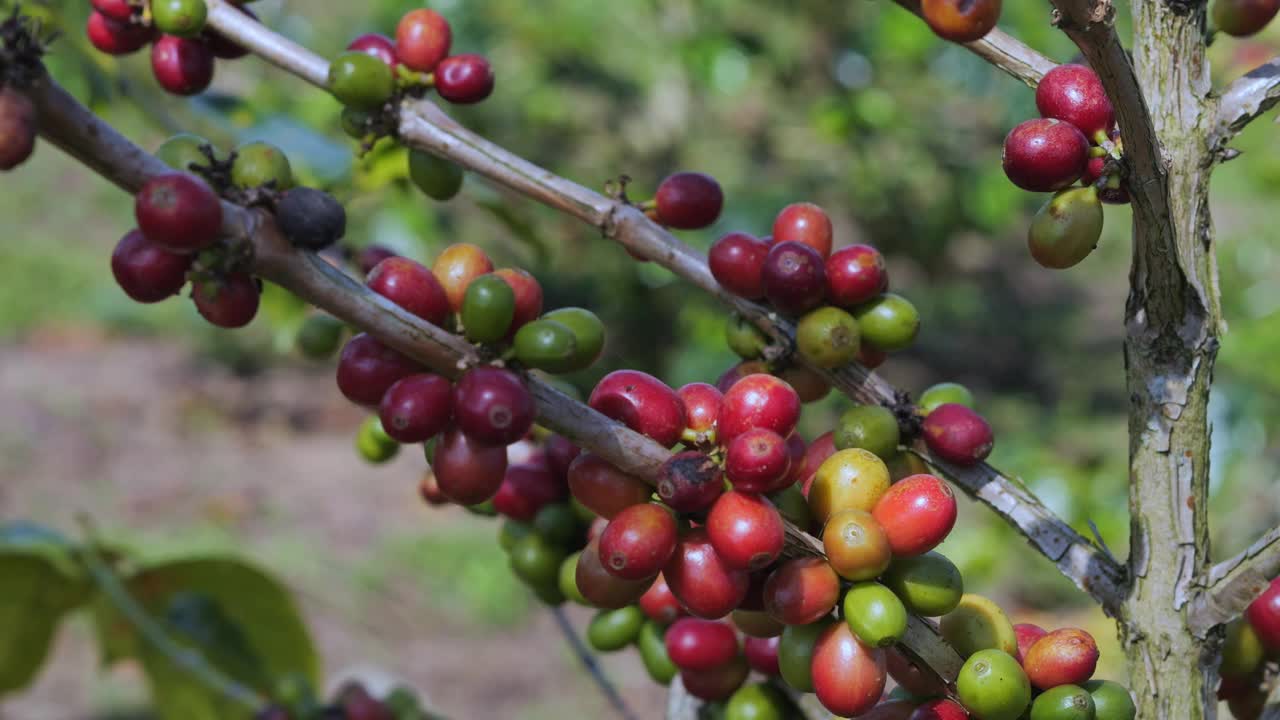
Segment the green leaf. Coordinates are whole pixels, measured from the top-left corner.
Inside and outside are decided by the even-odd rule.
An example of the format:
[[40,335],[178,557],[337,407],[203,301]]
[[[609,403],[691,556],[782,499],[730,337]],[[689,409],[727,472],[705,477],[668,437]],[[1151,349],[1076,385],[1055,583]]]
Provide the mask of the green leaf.
[[[287,588],[262,570],[229,557],[187,558],[147,567],[123,579],[133,598],[168,630],[173,640],[197,650],[207,663],[241,683],[268,695],[278,679],[296,673],[314,682],[319,676],[318,658],[308,632]],[[145,641],[113,606],[101,600],[94,605],[94,615],[105,664],[124,657],[138,657],[149,677],[155,707],[162,718],[189,720],[249,718],[249,713],[240,705],[220,695]]]
[[[13,541],[8,527],[0,544],[0,576],[3,580],[3,590],[0,594],[0,694],[25,687],[33,679],[48,653],[58,623],[68,612],[84,603],[90,591],[84,576],[68,569],[49,555],[48,536],[38,543],[25,546]],[[38,534],[25,536],[27,541],[35,540]]]

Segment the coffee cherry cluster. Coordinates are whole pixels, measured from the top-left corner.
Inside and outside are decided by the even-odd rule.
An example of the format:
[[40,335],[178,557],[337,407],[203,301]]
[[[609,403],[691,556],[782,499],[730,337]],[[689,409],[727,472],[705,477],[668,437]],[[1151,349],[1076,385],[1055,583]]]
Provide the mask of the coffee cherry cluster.
[[308,683],[287,676],[279,685],[272,702],[254,715],[254,720],[441,720],[439,716],[423,708],[415,692],[403,686],[394,687],[385,697],[376,698],[358,681],[347,682],[337,690],[329,703],[321,703]]
[[494,73],[488,59],[478,54],[451,54],[452,31],[448,21],[435,10],[420,8],[405,14],[398,23],[394,39],[377,33],[364,34],[354,39],[330,64],[328,86],[331,93],[347,107],[350,117],[345,121],[351,126],[367,126],[371,120],[364,115],[379,113],[400,90],[415,95],[432,88],[445,100],[457,104],[475,104],[487,98],[494,89]]
[[1280,671],[1276,664],[1280,661],[1280,578],[1272,580],[1264,592],[1248,606],[1244,616],[1227,626],[1225,642],[1222,649],[1221,682],[1218,691],[1218,698],[1226,701],[1233,716],[1239,720],[1258,720],[1266,704],[1267,688]]
[[1256,34],[1265,28],[1280,11],[1280,0],[1215,0],[1212,9],[1212,23],[1217,30],[1238,37],[1246,37]]
[[[1002,160],[1006,175],[1017,187],[1034,192],[1054,192],[1054,196],[1036,213],[1028,232],[1028,246],[1033,259],[1046,268],[1066,269],[1079,263],[1095,249],[1103,228],[1103,203],[1123,204],[1129,201],[1119,162],[1123,156],[1123,146],[1115,126],[1115,114],[1101,81],[1091,68],[1076,64],[1063,64],[1046,73],[1036,90],[1036,103],[1042,117],[1023,122],[1011,130],[1004,141]],[[1071,187],[1079,181],[1082,187]]]
[[[208,9],[204,0],[121,0],[91,0],[93,8],[86,25],[86,35],[95,48],[108,55],[127,55],[151,45],[151,65],[154,77],[163,89],[175,95],[188,96],[203,92],[213,81],[216,59],[231,60],[247,55],[247,50],[206,26]],[[234,3],[238,10],[248,16],[256,18],[253,12],[239,3]]]
[[[356,440],[363,457],[374,462],[388,461],[400,444],[423,443],[440,436],[433,450],[437,484],[445,496],[465,506],[485,502],[498,493],[506,463],[505,447],[525,437],[533,425],[535,404],[520,374],[507,368],[481,364],[466,371],[455,383],[425,370],[411,359],[364,333],[347,341],[337,365],[337,385],[346,398],[360,405],[377,409],[377,421],[365,424]],[[406,311],[434,325],[454,330],[478,346],[483,358],[514,361],[522,367],[554,374],[587,369],[601,354],[605,340],[604,325],[594,313],[581,308],[561,308],[544,314],[541,286],[530,273],[516,268],[496,269],[482,248],[464,243],[445,248],[430,268],[409,258],[392,254],[379,260],[367,273],[366,286]],[[340,331],[315,330],[318,351],[328,350]]]

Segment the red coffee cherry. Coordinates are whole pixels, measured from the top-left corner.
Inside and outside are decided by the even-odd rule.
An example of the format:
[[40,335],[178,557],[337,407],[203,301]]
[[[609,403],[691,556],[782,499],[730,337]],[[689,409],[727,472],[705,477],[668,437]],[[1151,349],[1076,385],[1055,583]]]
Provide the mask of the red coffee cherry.
[[367,334],[361,333],[349,340],[342,350],[337,369],[337,384],[343,395],[356,404],[375,407],[381,402],[383,396],[389,388],[401,379],[420,372],[417,363]]
[[1068,684],[1080,685],[1092,677],[1099,657],[1099,651],[1095,641],[1089,633],[1075,628],[1067,628],[1052,631],[1032,644],[1023,658],[1023,666],[1032,685],[1041,691]]
[[614,517],[601,535],[599,541],[600,559],[606,570],[619,577],[629,580],[638,580],[655,577],[670,559],[675,549],[677,538],[677,525],[671,512],[662,506],[650,503],[642,503],[625,509]]
[[1088,159],[1089,142],[1075,125],[1054,119],[1031,119],[1013,128],[1005,139],[1002,156],[1003,167],[1010,181],[1022,189],[1037,192],[1049,192],[1066,188],[1078,180],[1084,173]]
[[431,464],[440,491],[450,499],[461,505],[473,505],[493,498],[503,483],[508,464],[506,448],[499,446],[485,445],[478,443],[456,428],[449,428],[436,442]]
[[172,173],[154,177],[144,185],[135,198],[135,216],[140,230],[149,240],[175,252],[195,252],[215,243],[221,230],[222,210],[218,197],[202,179],[186,173]]
[[909,716],[908,720],[967,720],[970,716],[960,704],[952,700],[943,698],[930,701],[920,706]]
[[685,451],[674,455],[667,460],[660,469],[657,486],[657,492],[662,501],[678,512],[685,513],[696,512],[710,507],[723,491],[723,474],[718,465],[704,453],[697,451]]
[[708,266],[718,283],[731,293],[748,299],[757,300],[764,297],[763,274],[764,265],[770,249],[770,243],[743,232],[733,232],[723,236],[712,245],[708,254]]
[[761,569],[773,563],[781,554],[785,541],[785,532],[781,516],[771,502],[759,495],[733,491],[721,495],[712,506],[706,521],[706,529],[709,540],[724,563],[730,567],[751,571]]
[[770,677],[776,677],[780,675],[778,655],[778,649],[780,642],[780,635],[770,637],[748,637],[744,639],[743,648],[744,655],[751,669]]
[[812,203],[803,202],[788,205],[776,216],[772,229],[772,236],[775,243],[794,241],[807,245],[817,251],[820,256],[827,258],[831,253],[833,241],[833,230],[830,218],[822,208]]
[[831,387],[822,376],[805,366],[799,365],[791,365],[774,373],[794,388],[802,403],[807,404],[821,400],[829,394]]
[[883,364],[887,358],[887,352],[863,342],[860,346],[857,358],[857,362],[869,370],[874,370]]
[[680,539],[672,556],[662,572],[672,592],[690,614],[707,619],[718,619],[728,614],[740,604],[747,592],[749,581],[747,572],[728,567],[715,551],[704,528],[694,528]]
[[368,287],[413,314],[437,326],[443,326],[450,314],[450,306],[444,290],[430,269],[407,257],[391,256],[381,261],[369,271],[366,280]]
[[665,626],[674,622],[685,613],[671,590],[663,576],[660,572],[657,577],[647,591],[642,595],[637,603],[646,616],[655,622]]
[[567,498],[567,491],[565,487],[546,466],[534,463],[509,466],[504,475],[503,480],[492,500],[496,511],[506,517],[523,522],[532,522],[542,508],[548,505],[561,502]]
[[[208,28],[202,32],[200,37],[207,45],[216,58],[230,60],[242,58],[249,53],[248,49],[226,37],[212,28]],[[242,5],[233,3],[232,7],[252,19],[257,20],[256,14]]]
[[589,399],[589,405],[599,412],[623,423],[633,430],[649,437],[666,447],[671,447],[680,440],[686,425],[684,404],[674,391],[655,377],[637,370],[619,370],[608,374],[598,382]]
[[1032,645],[1041,638],[1048,634],[1048,631],[1037,625],[1030,623],[1020,623],[1013,626],[1017,640],[1018,646],[1017,660],[1022,663],[1027,653]]
[[519,376],[509,370],[492,367],[476,367],[466,372],[454,386],[453,395],[455,421],[461,430],[479,442],[495,445],[509,445],[524,437],[532,426],[536,414],[532,397]]
[[671,228],[691,230],[702,229],[714,223],[719,217],[723,204],[723,192],[717,181],[709,175],[695,172],[679,172],[668,176],[659,184],[655,198],[657,222]]
[[366,275],[383,260],[392,257],[398,257],[397,253],[390,249],[380,245],[375,244],[371,244],[359,250],[356,254],[355,259],[355,263],[362,274]]
[[38,129],[38,122],[35,107],[28,96],[11,88],[0,88],[0,170],[10,170],[20,165],[28,159],[34,151]]
[[590,542],[580,555],[575,570],[575,582],[580,592],[593,606],[604,609],[618,609],[636,602],[652,585],[653,579],[645,579],[636,581],[623,579],[608,572],[600,560],[599,542],[596,538]]
[[681,680],[690,695],[709,702],[717,702],[726,700],[743,685],[750,672],[749,666],[743,657],[739,655],[727,663],[711,670],[697,671],[681,671]]
[[1280,651],[1280,577],[1273,580],[1265,591],[1248,606],[1246,613],[1247,619],[1265,646],[1272,651]]
[[829,614],[840,598],[840,578],[825,559],[817,557],[803,557],[789,560],[781,565],[769,576],[764,588],[764,608],[771,616],[787,625],[803,625],[813,623]]
[[544,442],[544,450],[546,454],[548,465],[558,478],[567,482],[570,465],[581,453],[581,449],[566,438],[560,435],[552,435]]
[[824,461],[836,452],[833,432],[827,432],[817,438],[806,449],[803,461],[798,471],[792,473],[795,480],[800,483],[803,491],[807,497],[810,485],[818,469]]
[[611,519],[628,507],[648,502],[653,489],[637,476],[628,474],[593,453],[586,452],[581,454],[570,464],[567,475],[570,492],[580,503],[601,517]]
[[136,6],[132,5],[126,0],[91,0],[92,7],[98,12],[110,18],[121,21],[128,21],[132,19],[136,10],[140,10],[142,6]]
[[785,489],[797,483],[801,478],[806,454],[808,449],[808,445],[798,432],[794,432],[786,439],[789,456],[789,472],[781,489]]
[[802,243],[792,241],[773,244],[766,258],[762,274],[762,282],[766,297],[777,309],[786,314],[798,315],[820,306],[825,298],[827,287],[824,259],[816,250]]
[[192,263],[192,256],[172,252],[146,239],[137,229],[130,231],[119,241],[111,257],[111,267],[114,278],[125,293],[132,299],[141,303],[155,303],[177,294],[186,281],[186,273]]
[[448,57],[441,61],[435,70],[435,87],[440,96],[450,102],[457,104],[474,104],[486,99],[493,91],[495,83],[494,72],[488,60],[482,56],[474,54],[464,54]]
[[994,442],[992,430],[985,420],[972,409],[956,403],[946,403],[933,410],[923,421],[923,435],[930,450],[941,459],[963,466],[975,465],[985,459],[991,452]]
[[673,664],[682,670],[711,670],[730,662],[738,655],[739,647],[737,635],[732,626],[724,622],[691,617],[677,619],[667,630],[664,639],[668,656]]
[[1002,0],[922,0],[921,13],[929,27],[941,38],[959,43],[973,42],[987,35],[997,24],[1002,8]]
[[213,79],[215,58],[207,44],[200,40],[164,35],[153,44],[151,54],[151,63],[154,76],[162,88],[175,95],[186,96],[198,94],[208,88]]
[[224,277],[207,280],[197,280],[193,282],[192,297],[200,315],[213,325],[225,328],[238,328],[247,325],[255,316],[259,306],[261,292],[259,282],[247,273],[233,273]]
[[753,493],[766,493],[781,489],[787,485],[792,460],[790,447],[781,435],[764,428],[753,428],[739,435],[729,443],[725,458],[725,473],[736,490]]
[[1036,105],[1042,117],[1056,119],[1072,124],[1090,140],[1095,140],[1099,134],[1108,134],[1115,123],[1115,114],[1111,103],[1099,78],[1091,68],[1077,64],[1062,64],[1049,71],[1042,79],[1036,89]]
[[357,37],[347,46],[346,50],[363,52],[381,60],[390,67],[394,68],[399,63],[395,42],[384,35],[376,33],[367,33]]
[[1222,32],[1238,37],[1246,37],[1257,33],[1267,26],[1280,10],[1280,0],[1215,0],[1212,7],[1213,24]]
[[813,687],[819,701],[826,709],[836,715],[852,717],[865,713],[878,703],[883,694],[886,678],[884,649],[869,648],[860,642],[845,622],[837,622],[825,629],[815,644],[811,661],[811,672]]
[[135,52],[145,46],[156,36],[151,27],[131,22],[127,19],[118,19],[107,15],[99,11],[90,12],[86,25],[86,35],[93,46],[101,52],[111,55],[123,55]]
[[717,388],[706,383],[690,383],[678,389],[677,394],[685,407],[686,426],[685,441],[689,443],[688,433],[692,432],[696,438],[713,439],[719,412],[719,408],[723,395]]
[[716,387],[721,393],[725,393],[740,380],[754,374],[769,374],[769,368],[764,362],[757,360],[746,360],[738,363],[729,368],[717,379]]
[[718,422],[718,441],[726,447],[736,437],[753,428],[762,428],[771,430],[784,438],[790,435],[798,421],[801,409],[800,399],[794,389],[777,377],[765,374],[755,374],[742,379],[726,392],[722,401]]
[[541,286],[533,275],[523,269],[509,268],[497,269],[493,274],[501,278],[512,288],[515,298],[515,309],[508,337],[513,336],[518,329],[528,323],[539,318],[542,314],[543,304],[543,292]]
[[888,276],[884,259],[880,252],[871,246],[858,244],[842,248],[826,259],[827,297],[830,303],[843,307],[852,307],[869,301],[888,290]]
[[425,373],[410,376],[398,381],[387,390],[380,401],[379,412],[382,425],[387,435],[399,442],[406,444],[424,442],[445,430],[452,418],[452,387],[448,380],[436,374]]
[[885,533],[894,556],[905,557],[920,555],[933,549],[944,540],[953,528],[957,518],[957,506],[954,494],[947,483],[932,475],[918,474],[907,477],[892,485],[876,504],[872,514]]
[[432,72],[448,55],[451,46],[452,36],[451,27],[445,18],[435,11],[428,9],[416,9],[404,15],[398,24],[396,31],[395,54],[406,67],[419,72]]

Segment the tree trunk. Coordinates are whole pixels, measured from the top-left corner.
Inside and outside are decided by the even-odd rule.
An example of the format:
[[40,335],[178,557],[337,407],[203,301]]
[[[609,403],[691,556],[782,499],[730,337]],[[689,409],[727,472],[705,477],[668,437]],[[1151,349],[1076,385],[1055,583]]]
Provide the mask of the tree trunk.
[[[1153,207],[1140,192],[1134,193],[1133,257],[1126,313],[1125,361],[1129,393],[1131,550],[1129,564],[1132,587],[1118,620],[1139,718],[1193,720],[1216,717],[1215,685],[1218,643],[1198,639],[1188,627],[1185,607],[1195,591],[1193,580],[1209,564],[1207,506],[1210,439],[1207,409],[1220,322],[1217,274],[1208,199],[1208,181],[1214,161],[1208,139],[1216,103],[1209,95],[1211,86],[1204,51],[1205,4],[1187,0],[1146,0],[1133,3],[1135,64],[1162,152],[1166,207]],[[1129,183],[1160,183],[1162,179],[1138,173]]]

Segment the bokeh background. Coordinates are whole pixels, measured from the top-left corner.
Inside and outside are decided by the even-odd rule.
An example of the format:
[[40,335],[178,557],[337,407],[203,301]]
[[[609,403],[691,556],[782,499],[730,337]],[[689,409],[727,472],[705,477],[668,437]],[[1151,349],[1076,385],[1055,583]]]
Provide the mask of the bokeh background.
[[[1032,91],[965,52],[936,40],[920,21],[888,2],[720,0],[613,3],[587,0],[440,0],[430,4],[453,22],[455,51],[484,52],[497,67],[497,91],[479,107],[449,110],[466,125],[544,166],[596,189],[625,172],[633,199],[646,197],[667,172],[692,168],[715,175],[727,191],[726,211],[713,229],[681,236],[703,250],[724,230],[767,231],[774,213],[789,201],[814,200],[833,214],[839,243],[872,242],[888,256],[893,287],[916,302],[925,320],[921,341],[882,369],[893,382],[915,392],[941,379],[969,384],[998,433],[992,463],[1023,480],[1082,533],[1092,523],[1118,558],[1126,555],[1126,405],[1121,338],[1130,246],[1128,208],[1108,206],[1102,247],[1069,273],[1043,270],[1025,252],[1024,228],[1043,198],[1014,189],[1000,169],[1000,142],[1010,126],[1035,114]],[[89,513],[104,535],[149,559],[207,550],[242,554],[283,578],[299,597],[332,684],[351,674],[408,681],[451,718],[605,717],[605,705],[564,644],[546,610],[510,575],[491,520],[423,506],[415,497],[424,459],[410,449],[388,466],[367,467],[351,448],[362,415],[335,392],[331,365],[304,361],[291,348],[305,309],[270,288],[262,314],[243,332],[217,331],[202,323],[185,297],[146,307],[133,304],[114,286],[107,263],[111,247],[132,222],[129,198],[43,145],[29,164],[0,183],[0,520],[31,519],[75,534],[77,513]],[[660,268],[636,262],[592,230],[469,176],[462,196],[442,206],[407,184],[403,155],[387,150],[356,160],[333,99],[252,58],[220,65],[213,90],[191,101],[165,96],[152,82],[145,53],[117,61],[90,52],[81,32],[87,1],[33,2],[66,30],[48,61],[54,77],[146,148],[181,129],[202,134],[223,148],[262,139],[284,147],[304,181],[330,190],[348,205],[352,245],[376,242],[426,261],[453,241],[480,243],[500,264],[525,266],[541,280],[549,306],[591,306],[610,323],[609,347],[598,367],[569,379],[585,392],[606,371],[633,366],[673,384],[713,379],[734,360],[723,342],[723,309]],[[1277,125],[1259,120],[1235,144],[1244,154],[1216,171],[1213,198],[1227,321],[1213,404],[1213,543],[1216,556],[1232,554],[1280,518],[1275,480],[1280,414],[1280,248],[1276,232],[1280,169]],[[1103,677],[1124,677],[1111,624],[987,510],[965,502],[960,527],[941,549],[962,567],[968,587],[998,598],[1016,619],[1088,627],[1104,641]],[[74,622],[60,633],[47,667],[30,689],[0,700],[0,717],[24,720],[145,717],[145,679],[128,663],[100,673],[88,623]],[[260,1],[253,6],[264,22],[323,54],[337,54],[358,31],[390,31],[413,2]],[[1051,26],[1043,3],[1006,3],[1002,25],[1058,61],[1070,60],[1075,49]],[[1220,82],[1248,70],[1280,50],[1280,27],[1253,41],[1219,40],[1211,52]],[[664,698],[632,654],[605,658],[606,668],[644,717],[657,717]],[[833,396],[806,411],[802,431],[809,439],[828,429],[847,401]]]

